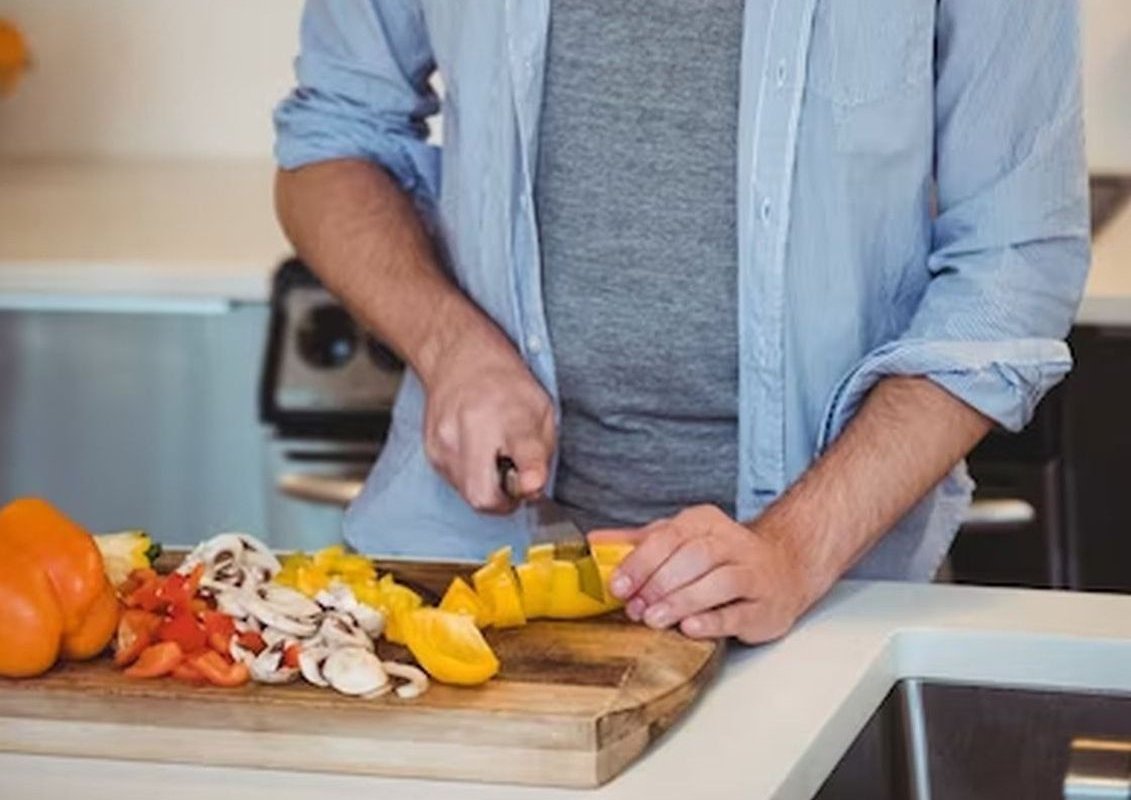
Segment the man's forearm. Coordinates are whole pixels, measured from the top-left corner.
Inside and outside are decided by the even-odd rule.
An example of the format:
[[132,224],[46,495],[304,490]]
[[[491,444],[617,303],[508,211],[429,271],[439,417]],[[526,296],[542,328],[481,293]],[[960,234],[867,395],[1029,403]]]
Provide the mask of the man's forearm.
[[276,202],[279,218],[296,251],[361,322],[406,359],[427,384],[441,352],[452,342],[469,335],[502,336],[483,314],[451,282],[440,267],[435,250],[410,199],[382,169],[362,160],[337,160],[277,173]]
[[920,378],[890,378],[880,382],[868,396],[854,420],[822,458],[776,503],[751,525],[781,540],[804,565],[813,600],[824,592],[963,458],[993,426],[990,420],[930,381]]

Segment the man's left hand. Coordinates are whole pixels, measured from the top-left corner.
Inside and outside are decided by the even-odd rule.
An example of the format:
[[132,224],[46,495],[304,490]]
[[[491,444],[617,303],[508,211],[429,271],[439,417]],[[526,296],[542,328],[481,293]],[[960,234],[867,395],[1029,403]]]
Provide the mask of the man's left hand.
[[782,637],[826,587],[814,587],[814,577],[788,545],[787,539],[754,525],[745,528],[715,506],[695,506],[674,516],[635,530],[606,530],[592,533],[591,541],[631,541],[638,545],[613,574],[609,587],[614,595],[626,601],[626,615],[657,629],[678,625],[683,633],[694,638],[734,637],[749,645]]

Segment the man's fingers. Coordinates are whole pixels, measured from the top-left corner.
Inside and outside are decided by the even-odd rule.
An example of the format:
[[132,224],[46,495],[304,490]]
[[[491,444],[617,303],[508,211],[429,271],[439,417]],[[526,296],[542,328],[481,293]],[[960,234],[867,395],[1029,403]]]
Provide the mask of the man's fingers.
[[461,459],[461,477],[457,486],[469,504],[477,511],[492,513],[505,513],[513,509],[517,503],[506,495],[500,483],[496,460],[499,447],[489,438],[483,438],[476,440],[467,437]]
[[608,543],[628,543],[636,545],[652,533],[670,523],[669,519],[664,518],[652,522],[642,527],[597,529],[591,531],[586,535],[591,544]]
[[521,437],[508,437],[502,454],[507,456],[514,462],[517,472],[517,489],[521,498],[533,499],[539,496],[544,490],[548,481],[549,461],[552,454],[552,445],[541,438],[532,435]]
[[733,637],[746,644],[755,644],[773,641],[788,632],[789,626],[772,613],[771,604],[765,601],[740,601],[685,618],[680,624],[680,630],[689,637],[699,639]]
[[732,602],[742,597],[744,588],[742,568],[732,565],[727,565],[712,570],[665,596],[657,602],[648,606],[643,615],[644,624],[654,628],[667,628],[687,618]]
[[722,541],[708,534],[689,538],[680,545],[655,571],[635,593],[646,605],[651,606],[677,590],[688,585],[711,572],[724,563],[726,554],[722,550]]
[[650,531],[617,568],[612,574],[609,587],[614,596],[624,600],[635,594],[690,535],[686,530],[669,522],[666,522]]

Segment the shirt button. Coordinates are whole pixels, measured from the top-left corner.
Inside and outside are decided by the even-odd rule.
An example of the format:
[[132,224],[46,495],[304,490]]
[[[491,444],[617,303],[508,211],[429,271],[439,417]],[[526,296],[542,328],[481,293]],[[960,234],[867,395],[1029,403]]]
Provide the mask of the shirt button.
[[784,87],[787,75],[787,67],[784,59],[778,62],[776,72],[776,77],[777,87],[780,89]]
[[537,355],[541,353],[543,346],[543,342],[540,336],[536,334],[530,334],[526,340],[527,350],[533,355]]
[[768,197],[763,200],[761,208],[761,218],[764,223],[769,223],[772,213],[772,205],[771,201]]

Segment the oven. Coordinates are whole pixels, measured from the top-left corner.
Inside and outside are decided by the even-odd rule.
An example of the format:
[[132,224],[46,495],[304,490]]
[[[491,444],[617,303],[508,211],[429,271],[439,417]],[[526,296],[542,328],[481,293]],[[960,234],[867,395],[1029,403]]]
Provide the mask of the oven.
[[283,549],[315,549],[341,540],[343,510],[357,494],[385,439],[404,366],[394,354],[366,333],[303,263],[293,258],[280,266],[273,279],[268,337],[260,383],[260,418],[267,436],[266,469],[271,484],[267,506],[267,522],[273,545]]

